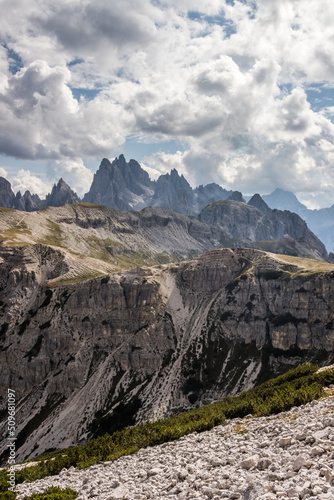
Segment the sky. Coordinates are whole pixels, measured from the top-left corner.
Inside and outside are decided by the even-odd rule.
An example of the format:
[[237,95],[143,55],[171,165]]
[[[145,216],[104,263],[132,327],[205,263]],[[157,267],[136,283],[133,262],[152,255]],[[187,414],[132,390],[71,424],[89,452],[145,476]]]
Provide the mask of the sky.
[[134,157],[154,178],[175,168],[186,177],[192,186],[215,182],[227,189],[240,190],[243,194],[270,193],[277,187],[293,191],[310,209],[331,206],[334,202],[334,3],[330,0],[127,0],[112,2],[108,0],[0,0],[0,174],[11,182],[14,191],[27,189],[44,197],[61,176],[80,196],[87,191],[103,157],[112,159],[123,153],[128,161]]

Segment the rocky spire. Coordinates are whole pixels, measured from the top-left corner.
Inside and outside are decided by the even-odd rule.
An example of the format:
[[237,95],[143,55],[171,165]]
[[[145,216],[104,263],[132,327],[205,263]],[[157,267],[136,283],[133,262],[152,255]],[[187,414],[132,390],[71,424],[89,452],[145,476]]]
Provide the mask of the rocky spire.
[[58,182],[58,184],[53,186],[51,193],[46,196],[45,205],[50,206],[60,206],[68,203],[73,204],[78,203],[80,200],[76,193],[71,189],[65,181],[61,178]]
[[271,211],[271,210],[259,194],[254,194],[250,200],[249,199],[248,205],[250,205],[256,208],[265,214]]

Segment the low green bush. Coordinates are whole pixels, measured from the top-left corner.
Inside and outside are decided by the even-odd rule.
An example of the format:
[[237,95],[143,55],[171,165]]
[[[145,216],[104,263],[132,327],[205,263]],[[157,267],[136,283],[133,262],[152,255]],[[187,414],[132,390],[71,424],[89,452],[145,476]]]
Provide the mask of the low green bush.
[[30,496],[25,498],[24,500],[71,500],[77,498],[78,494],[78,493],[71,489],[70,488],[62,489],[58,487],[50,487],[46,492],[42,493],[34,494]]
[[[224,423],[226,418],[243,417],[250,414],[254,416],[265,416],[289,410],[291,407],[301,405],[318,398],[324,395],[323,387],[334,383],[334,370],[316,373],[318,366],[308,364],[289,371],[283,375],[262,384],[237,396],[228,396],[222,400],[200,408],[187,411],[163,420],[143,424],[123,429],[110,435],[106,434],[91,441],[85,445],[56,451],[44,455],[34,460],[40,460],[39,465],[23,469],[16,472],[16,482],[21,484],[24,480],[30,482],[43,477],[58,474],[62,469],[71,467],[84,468],[102,461],[115,460],[121,456],[136,453],[139,449],[178,439],[183,436],[195,432],[202,432]],[[0,474],[0,492],[5,493],[8,488],[5,471]],[[59,497],[44,497],[49,499]]]

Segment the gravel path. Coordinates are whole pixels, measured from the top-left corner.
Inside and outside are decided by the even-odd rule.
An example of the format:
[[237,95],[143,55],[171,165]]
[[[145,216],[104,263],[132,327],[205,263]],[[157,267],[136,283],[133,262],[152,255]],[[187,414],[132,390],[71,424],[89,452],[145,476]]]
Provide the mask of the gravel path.
[[258,418],[229,419],[224,425],[203,433],[189,435],[177,441],[141,450],[135,455],[121,458],[114,462],[108,462],[79,471],[73,468],[61,471],[60,475],[17,486],[18,500],[34,492],[42,492],[50,486],[70,487],[79,492],[78,500],[151,499],[215,499],[268,500],[273,499],[334,500],[334,396],[330,395],[325,398],[274,416]]

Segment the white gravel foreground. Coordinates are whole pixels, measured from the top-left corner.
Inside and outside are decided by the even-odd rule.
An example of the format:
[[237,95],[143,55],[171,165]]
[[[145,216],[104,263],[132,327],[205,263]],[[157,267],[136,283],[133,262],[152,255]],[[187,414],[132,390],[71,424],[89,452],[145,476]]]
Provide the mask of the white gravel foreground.
[[51,486],[69,487],[79,493],[78,500],[96,499],[100,500],[189,499],[212,499],[269,500],[273,499],[334,500],[334,395],[325,398],[274,416],[257,418],[248,417],[229,420],[223,425],[206,432],[192,434],[173,442],[140,450],[137,454],[121,458],[114,462],[108,462],[81,470],[72,468],[63,471],[57,476],[49,477],[30,483],[17,485],[18,500],[34,493],[43,492]]

